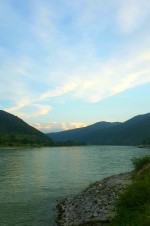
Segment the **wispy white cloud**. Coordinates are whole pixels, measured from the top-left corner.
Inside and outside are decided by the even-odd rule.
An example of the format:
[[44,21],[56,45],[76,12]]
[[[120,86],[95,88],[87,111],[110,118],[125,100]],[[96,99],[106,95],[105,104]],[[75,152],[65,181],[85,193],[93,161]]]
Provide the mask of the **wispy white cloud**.
[[31,102],[31,101],[25,98],[26,99],[23,99],[17,103],[17,105],[13,107],[8,108],[4,109],[10,112],[13,113],[17,111],[30,104]]
[[[134,55],[125,57],[124,59],[113,59],[102,63],[96,62],[88,67],[82,67],[80,72],[79,68],[70,76],[66,77],[65,82],[61,80],[62,85],[58,80],[59,86],[52,90],[44,93],[41,95],[41,99],[46,99],[65,95],[66,94],[71,96],[71,98],[77,98],[82,99],[86,101],[93,102],[97,102],[105,98],[116,94],[130,88],[150,81],[150,55],[148,51],[143,51],[145,52],[137,53],[136,58]],[[65,72],[68,73],[70,72]]]
[[63,95],[71,92],[77,88],[78,87],[76,83],[73,81],[69,82],[68,82],[62,86],[57,87],[53,90],[45,93],[41,95],[40,99],[43,100],[49,98],[62,96]]
[[69,123],[63,122],[60,124],[63,131],[64,130],[75,129],[78,128],[85,127],[87,124],[83,122],[71,122]]
[[[45,115],[49,113],[52,109],[52,107],[48,105],[38,104],[34,104],[33,106],[38,109],[37,112],[33,113],[32,116],[32,117],[36,117],[40,115]],[[29,117],[31,117],[30,115]]]
[[52,109],[53,108],[49,105],[39,104],[35,104],[33,100],[32,101],[28,99],[23,99],[17,103],[16,106],[8,108],[3,109],[13,114],[18,116],[19,117],[27,119],[30,118],[36,118],[36,117],[48,114]]

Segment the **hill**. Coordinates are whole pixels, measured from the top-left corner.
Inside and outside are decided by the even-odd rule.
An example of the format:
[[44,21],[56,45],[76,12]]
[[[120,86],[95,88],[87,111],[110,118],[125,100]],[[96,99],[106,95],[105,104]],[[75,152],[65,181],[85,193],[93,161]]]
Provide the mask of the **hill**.
[[54,139],[56,141],[64,141],[68,140],[79,141],[87,141],[86,137],[90,135],[92,133],[100,129],[100,130],[104,129],[109,128],[112,126],[120,124],[119,122],[115,122],[113,123],[102,121],[103,122],[98,122],[94,124],[90,125],[89,126],[75,129],[64,131],[52,133],[48,133],[47,135],[53,137],[52,139]]
[[46,135],[29,125],[21,119],[16,116],[13,115],[2,110],[0,110],[0,145],[44,145],[50,145],[52,142],[52,140]]
[[53,139],[56,141],[63,141],[67,140],[80,141],[86,142],[89,144],[111,145],[138,145],[144,140],[149,141],[150,139],[150,113],[142,115],[139,115],[134,117],[122,123],[114,122],[116,123],[105,122],[101,122],[82,128],[65,131],[54,133],[49,133],[48,135]]

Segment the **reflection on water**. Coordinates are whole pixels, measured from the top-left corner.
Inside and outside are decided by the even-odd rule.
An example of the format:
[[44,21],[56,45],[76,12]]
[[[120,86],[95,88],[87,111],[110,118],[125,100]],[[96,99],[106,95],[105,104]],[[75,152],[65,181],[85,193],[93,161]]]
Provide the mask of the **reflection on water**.
[[5,226],[54,226],[55,224],[54,220],[56,216],[55,206],[56,204],[56,200],[68,195],[74,194],[80,191],[91,182],[102,179],[104,177],[121,172],[127,171],[132,169],[132,165],[131,160],[133,157],[137,157],[150,154],[150,150],[143,149],[139,149],[135,147],[93,146],[88,146],[86,147],[38,148],[30,149],[16,149],[12,150],[8,149],[0,149],[0,225]]

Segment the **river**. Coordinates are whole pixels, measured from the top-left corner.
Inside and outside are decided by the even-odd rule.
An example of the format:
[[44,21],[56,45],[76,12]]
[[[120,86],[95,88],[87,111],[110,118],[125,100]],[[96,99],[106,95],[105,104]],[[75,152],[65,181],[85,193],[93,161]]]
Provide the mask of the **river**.
[[136,147],[118,146],[84,146],[80,147],[64,147],[42,148],[16,148],[12,149],[2,148],[0,150],[0,226],[55,226],[55,219],[57,214],[55,208],[57,200],[70,195],[78,193],[90,183],[108,176],[122,172],[129,171],[133,168],[131,160],[136,157],[139,157],[150,154],[150,149],[140,149]]

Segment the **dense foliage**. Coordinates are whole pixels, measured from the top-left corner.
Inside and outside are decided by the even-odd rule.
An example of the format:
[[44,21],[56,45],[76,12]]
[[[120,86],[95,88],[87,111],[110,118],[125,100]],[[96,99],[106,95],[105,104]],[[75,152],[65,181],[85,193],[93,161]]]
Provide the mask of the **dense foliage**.
[[137,172],[143,169],[144,169],[144,167],[150,163],[150,157],[148,156],[146,156],[140,159],[137,158],[133,159],[133,163],[135,167],[135,172]]
[[150,224],[150,157],[145,157],[143,158],[134,160],[135,169],[134,180],[133,184],[129,186],[126,190],[120,197],[117,208],[117,214],[110,226],[149,226]]
[[4,111],[0,111],[0,145],[2,146],[7,145],[11,146],[22,145],[51,145],[52,141],[53,140],[41,132],[34,128],[29,125],[19,118],[15,116]]

